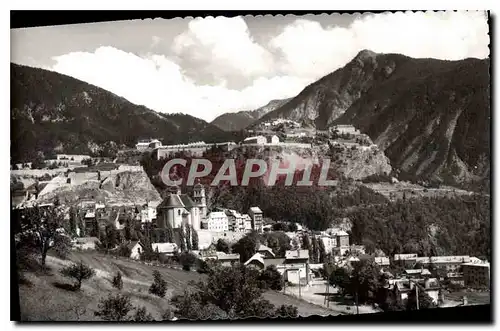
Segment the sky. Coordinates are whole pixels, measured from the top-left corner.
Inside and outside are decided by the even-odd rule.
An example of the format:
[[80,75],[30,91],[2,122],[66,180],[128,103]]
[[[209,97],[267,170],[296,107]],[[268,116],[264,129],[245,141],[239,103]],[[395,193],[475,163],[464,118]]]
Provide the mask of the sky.
[[348,63],[360,50],[367,49],[379,53],[398,53],[417,58],[430,58],[457,60],[472,57],[481,59],[489,57],[489,30],[485,12],[399,12],[395,13],[352,15],[345,14],[293,16],[276,15],[236,17],[157,19],[82,24],[16,29],[11,29],[11,62],[41,68],[65,74],[108,90],[133,102],[163,113],[184,113],[209,121],[224,113],[255,109],[266,104],[271,100],[293,97],[308,85]]

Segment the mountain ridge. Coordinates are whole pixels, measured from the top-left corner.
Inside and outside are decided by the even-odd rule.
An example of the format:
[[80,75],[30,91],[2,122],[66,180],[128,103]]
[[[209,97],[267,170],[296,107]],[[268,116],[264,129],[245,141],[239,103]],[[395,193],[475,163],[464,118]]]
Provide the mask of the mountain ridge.
[[168,114],[156,112],[144,106],[134,104],[125,99],[106,90],[66,75],[46,70],[11,63],[11,162],[30,162],[40,151],[46,155],[58,152],[85,154],[95,152],[97,147],[111,141],[119,145],[134,146],[138,139],[149,137],[159,138],[166,144],[205,140],[212,142],[228,140],[233,138],[233,133],[225,132],[201,119],[180,113]]
[[304,88],[295,98],[251,124],[248,128],[256,128],[263,122],[278,118],[289,119],[324,130],[336,124],[352,124],[368,135],[388,156],[393,166],[408,175],[451,182],[489,179],[490,134],[489,79],[489,59],[468,59],[453,61],[430,59],[416,59],[400,54],[380,54],[364,49],[345,65]]
[[210,123],[216,126],[225,131],[237,131],[245,129],[249,124],[259,119],[266,114],[281,106],[290,100],[291,98],[286,99],[278,99],[272,100],[265,105],[256,109],[252,110],[246,110],[235,112],[225,113],[220,115],[211,122]]

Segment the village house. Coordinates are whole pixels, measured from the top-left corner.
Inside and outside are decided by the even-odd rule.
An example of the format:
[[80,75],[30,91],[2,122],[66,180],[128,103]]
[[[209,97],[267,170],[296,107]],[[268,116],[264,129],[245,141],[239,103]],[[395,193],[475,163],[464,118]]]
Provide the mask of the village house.
[[374,260],[375,263],[382,267],[386,267],[390,265],[390,259],[387,257],[375,257]]
[[462,272],[462,264],[470,262],[470,256],[434,256],[432,257],[418,257],[415,259],[415,263],[429,268],[432,267],[437,272],[440,277],[444,277],[450,273],[457,273]]
[[77,238],[72,241],[73,245],[72,244],[72,249],[81,250],[95,250],[98,246],[100,243],[99,239],[96,237],[79,237],[81,238]]
[[265,258],[274,258],[275,256],[274,251],[273,253],[272,249],[265,245],[261,244],[257,247],[256,252],[260,254]]
[[267,140],[265,136],[260,135],[258,136],[248,137],[244,139],[243,144],[254,144],[263,145],[267,143]]
[[216,252],[216,257],[218,262],[220,262],[222,266],[230,266],[235,263],[238,263],[240,259],[240,254],[229,254],[222,252]]
[[427,269],[422,268],[420,269],[407,269],[404,271],[404,275],[408,278],[419,278],[431,276],[431,272]]
[[251,207],[248,212],[249,217],[250,215],[251,221],[252,229],[256,231],[261,232],[263,231],[263,214],[260,208],[258,207]]
[[349,241],[349,237],[348,233],[342,230],[339,230],[332,234],[336,237],[336,246],[333,250],[335,255],[339,256],[343,256],[350,251]]
[[469,262],[462,265],[464,285],[469,288],[490,288],[490,263],[486,262],[477,263],[473,263]]
[[228,217],[225,212],[217,211],[218,212],[214,212],[216,211],[209,213],[205,220],[202,222],[206,224],[206,229],[209,231],[218,232],[222,232],[229,231],[229,221]]
[[309,250],[289,250],[285,252],[285,260],[284,264],[286,269],[285,279],[293,284],[300,284],[302,279],[307,283],[309,283]]
[[176,243],[151,243],[153,251],[165,256],[174,256],[176,252],[177,253],[179,252],[179,248]]
[[229,227],[229,231],[238,232],[243,232],[247,230],[246,223],[248,222],[249,226],[248,229],[251,230],[251,219],[248,214],[242,214],[234,210],[229,209],[225,209],[224,211],[228,218]]
[[161,146],[163,144],[157,139],[142,139],[144,140],[140,140],[136,145],[136,149],[140,151],[142,151],[150,149],[155,149]]
[[332,128],[333,133],[334,132],[336,132],[340,134],[360,134],[360,131],[356,129],[353,125],[337,125]]
[[439,304],[440,298],[441,288],[437,279],[435,278],[428,278],[424,279],[418,279],[413,280],[407,279],[393,279],[389,280],[390,287],[395,289],[396,293],[402,301],[408,299],[409,293],[415,289],[415,283],[418,283],[420,285],[419,290],[423,289],[426,293],[432,300],[435,304]]
[[131,241],[131,242],[127,244],[127,247],[130,251],[130,258],[132,259],[139,260],[141,255],[144,251],[143,245],[138,241]]

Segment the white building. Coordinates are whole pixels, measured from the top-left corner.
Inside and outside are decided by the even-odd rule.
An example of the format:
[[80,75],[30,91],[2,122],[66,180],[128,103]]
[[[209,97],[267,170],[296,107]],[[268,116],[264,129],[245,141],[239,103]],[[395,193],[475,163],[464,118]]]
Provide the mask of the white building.
[[148,139],[144,140],[140,140],[136,145],[136,149],[138,150],[141,150],[154,149],[159,147],[163,144],[157,139]]
[[152,250],[161,254],[169,256],[173,256],[176,252],[179,252],[179,249],[176,243],[152,243]]
[[280,140],[279,142],[279,137],[275,135],[272,135],[269,139],[271,144],[279,144]]
[[206,207],[205,192],[202,185],[196,184],[194,187],[193,198],[186,194],[181,194],[179,187],[171,187],[171,193],[158,205],[157,210],[156,223],[159,228],[166,228],[168,223],[173,228],[180,228],[184,224],[185,226],[190,225],[197,231],[201,228],[201,220],[205,217]]
[[243,144],[256,144],[263,145],[267,143],[267,140],[265,136],[259,135],[260,136],[255,136],[246,138],[244,139]]
[[206,219],[207,228],[209,231],[220,232],[229,231],[229,221],[228,217],[225,212],[213,212],[209,213]]

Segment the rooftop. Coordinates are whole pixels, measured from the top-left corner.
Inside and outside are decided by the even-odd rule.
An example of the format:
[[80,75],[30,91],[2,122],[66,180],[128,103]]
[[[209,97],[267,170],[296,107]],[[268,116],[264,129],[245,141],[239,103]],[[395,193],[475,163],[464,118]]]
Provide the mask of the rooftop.
[[250,207],[250,210],[254,213],[262,213],[262,210],[258,207]]
[[309,251],[307,250],[287,250],[285,253],[285,257],[287,260],[294,259],[308,259],[309,257]]

